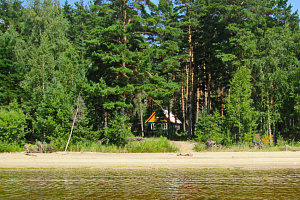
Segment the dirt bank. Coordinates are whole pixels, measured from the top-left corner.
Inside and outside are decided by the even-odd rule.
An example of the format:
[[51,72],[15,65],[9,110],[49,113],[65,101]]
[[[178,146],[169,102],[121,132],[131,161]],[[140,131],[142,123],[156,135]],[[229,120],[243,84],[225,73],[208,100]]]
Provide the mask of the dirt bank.
[[128,169],[163,168],[173,169],[188,168],[224,168],[263,169],[300,169],[300,152],[209,152],[197,153],[193,152],[193,156],[177,156],[177,153],[134,153],[130,154],[114,153],[70,153],[64,154],[60,152],[48,154],[34,154],[30,157],[24,153],[0,153],[0,168],[86,168],[104,168],[117,169],[124,168]]

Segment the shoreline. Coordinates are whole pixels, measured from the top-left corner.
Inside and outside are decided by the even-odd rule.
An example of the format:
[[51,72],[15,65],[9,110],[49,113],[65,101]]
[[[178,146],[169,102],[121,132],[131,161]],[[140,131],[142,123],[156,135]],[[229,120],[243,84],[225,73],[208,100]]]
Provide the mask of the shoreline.
[[282,151],[277,152],[193,152],[193,156],[177,156],[177,153],[114,153],[74,152],[68,152],[65,154],[62,152],[58,152],[46,154],[40,153],[35,153],[27,156],[25,153],[0,153],[0,169],[40,169],[45,168],[58,169],[81,168],[110,169],[205,169],[209,168],[226,169],[264,170],[277,169],[300,169],[300,152]]

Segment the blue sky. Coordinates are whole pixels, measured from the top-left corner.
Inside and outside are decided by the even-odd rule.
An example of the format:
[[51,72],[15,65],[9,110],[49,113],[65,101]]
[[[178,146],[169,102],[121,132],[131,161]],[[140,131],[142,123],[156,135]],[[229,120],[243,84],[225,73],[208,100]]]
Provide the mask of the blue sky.
[[298,0],[291,0],[287,1],[293,6],[293,11],[299,10],[298,11],[299,14],[300,6],[300,1]]
[[[289,0],[288,3],[290,3],[293,7],[293,11],[294,11],[298,10],[298,14],[300,10],[300,0]],[[68,0],[68,1],[71,5],[75,4],[73,3],[80,0]],[[60,0],[62,5],[63,4],[65,3],[65,0]],[[156,3],[160,0],[153,0],[154,3]],[[88,2],[91,0],[84,0],[84,2]]]

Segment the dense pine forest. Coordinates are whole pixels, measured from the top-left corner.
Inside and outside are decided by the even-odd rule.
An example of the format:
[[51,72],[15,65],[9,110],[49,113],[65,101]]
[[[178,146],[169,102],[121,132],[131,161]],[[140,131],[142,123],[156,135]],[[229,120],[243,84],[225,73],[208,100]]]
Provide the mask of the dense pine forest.
[[259,136],[273,145],[279,140],[292,141],[300,141],[300,45],[299,14],[292,12],[291,7],[286,0],[160,0],[158,6],[149,0],[95,0],[87,5],[81,1],[71,5],[66,1],[62,7],[59,1],[51,0],[32,0],[26,4],[16,0],[0,0],[0,141],[23,143],[39,141],[54,142],[67,141],[72,129],[72,141],[100,141],[110,144],[122,145],[127,136],[145,137],[154,135],[147,131],[145,121],[154,111],[159,112],[162,108],[171,112],[182,122],[180,130],[177,134],[169,132],[163,135],[171,139],[179,135],[199,141],[206,141],[208,137],[224,145],[250,143]]

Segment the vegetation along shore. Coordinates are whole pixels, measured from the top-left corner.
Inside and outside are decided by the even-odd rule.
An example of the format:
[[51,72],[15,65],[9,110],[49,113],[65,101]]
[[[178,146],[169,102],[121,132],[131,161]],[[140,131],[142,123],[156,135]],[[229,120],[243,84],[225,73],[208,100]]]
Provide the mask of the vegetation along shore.
[[[293,12],[287,0],[221,1],[217,0],[177,1],[160,0],[157,4],[150,1],[126,1],[112,0],[104,1],[96,0],[86,5],[81,1],[71,5],[66,1],[62,7],[57,0],[34,0],[24,3],[18,0],[0,0],[0,152],[22,152],[43,157],[58,152],[97,152],[140,153],[175,152],[181,155],[197,152],[242,151],[258,152],[283,151],[289,156],[300,147],[300,70],[299,66],[300,52],[299,14]],[[172,141],[188,141],[194,145],[190,152],[181,152],[180,144]]]

